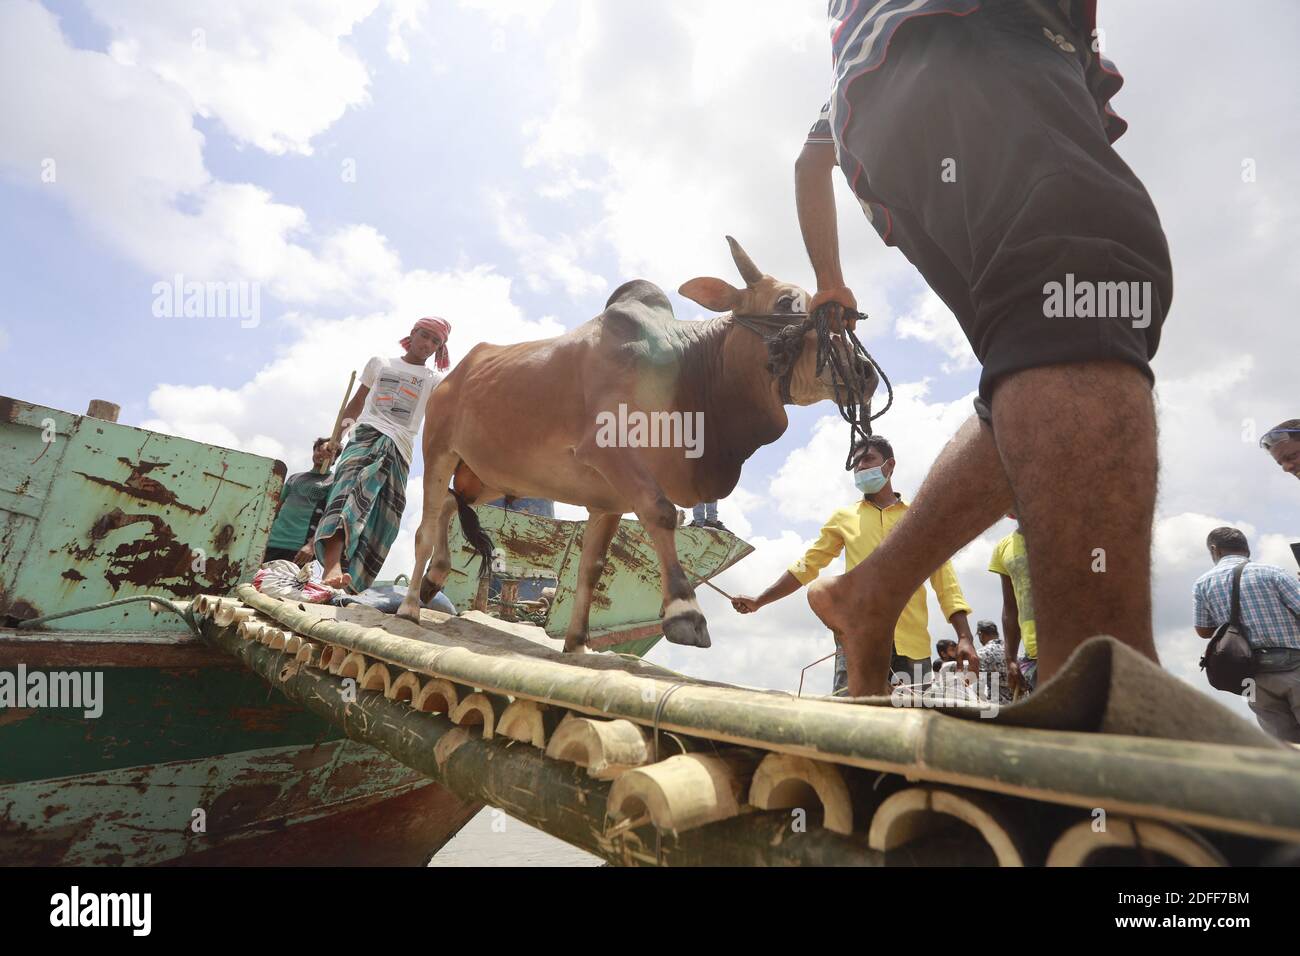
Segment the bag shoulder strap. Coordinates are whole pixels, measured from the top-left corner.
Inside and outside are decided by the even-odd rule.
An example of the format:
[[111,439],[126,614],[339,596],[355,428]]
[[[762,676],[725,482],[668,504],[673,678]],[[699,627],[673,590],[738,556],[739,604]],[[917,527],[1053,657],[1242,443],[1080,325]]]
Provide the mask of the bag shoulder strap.
[[1248,561],[1243,561],[1234,569],[1232,598],[1229,624],[1235,627],[1240,627],[1241,623],[1240,616],[1240,593],[1241,581],[1244,569]]

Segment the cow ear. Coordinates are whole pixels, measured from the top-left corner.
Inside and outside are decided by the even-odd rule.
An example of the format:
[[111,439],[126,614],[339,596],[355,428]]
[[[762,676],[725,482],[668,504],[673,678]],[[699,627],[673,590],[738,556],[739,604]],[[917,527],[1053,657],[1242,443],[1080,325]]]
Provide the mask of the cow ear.
[[689,280],[679,288],[678,293],[714,312],[725,312],[734,309],[739,302],[743,291],[718,278],[700,277]]

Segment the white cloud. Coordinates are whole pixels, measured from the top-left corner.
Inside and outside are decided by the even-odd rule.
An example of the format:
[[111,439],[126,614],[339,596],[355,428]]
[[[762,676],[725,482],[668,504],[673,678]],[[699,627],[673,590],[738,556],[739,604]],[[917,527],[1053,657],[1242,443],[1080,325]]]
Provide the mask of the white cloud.
[[404,63],[410,62],[410,53],[404,33],[418,33],[423,31],[424,21],[428,11],[428,0],[388,0],[389,13],[387,53],[391,59]]
[[491,190],[487,199],[494,214],[500,240],[516,254],[526,282],[534,292],[548,292],[553,284],[561,285],[569,296],[576,298],[606,292],[609,284],[604,277],[584,269],[577,262],[591,253],[596,226],[588,229],[583,236],[555,235],[544,236],[534,231],[509,196],[498,190]]
[[[413,316],[432,312],[452,317],[453,329],[449,344],[454,357],[464,355],[475,343],[491,340],[509,342],[558,335],[563,329],[551,320],[529,321],[510,300],[511,281],[483,267],[454,273],[394,272],[390,311],[330,321],[296,313],[285,318],[302,332],[294,342],[259,368],[246,383],[236,388],[161,384],[154,388],[147,401],[155,417],[142,423],[142,427],[280,458],[294,471],[309,467],[312,440],[330,431],[349,371],[359,371],[370,354],[396,354],[399,339],[409,331]],[[422,462],[412,462],[413,473],[422,472]],[[458,322],[457,316],[473,317],[473,321]]]
[[[734,234],[764,272],[804,285],[812,280],[795,218],[792,164],[828,92],[828,61],[816,51],[825,38],[825,5],[774,0],[701,4],[673,0],[667,3],[620,5],[586,3],[547,63],[559,90],[553,111],[526,126],[532,138],[527,162],[551,175],[548,192],[559,197],[589,187],[602,199],[602,231],[616,253],[620,278],[641,276],[673,289],[692,276],[712,274],[734,279],[735,272],[722,237]],[[897,253],[882,247],[844,183],[836,176],[846,274],[862,308],[873,316],[866,333],[876,336],[890,325],[885,283],[913,272]]]
[[[782,515],[789,519],[821,522],[829,515],[828,502],[851,501],[856,494],[851,475],[843,468],[848,451],[846,426],[837,416],[825,416],[816,422],[810,442],[789,454],[772,479],[769,494]],[[895,402],[887,417],[881,420],[879,432],[891,442],[895,452],[896,466],[893,481],[894,488],[909,499],[919,487],[932,462],[963,421],[973,414],[973,393],[951,402],[930,403],[926,399],[930,391],[930,383],[927,379],[920,382],[896,384],[894,388]]]
[[[379,0],[283,0],[271,4],[257,0],[193,0],[182,5],[161,0],[90,0],[89,10],[113,31],[108,54],[119,63],[144,69],[187,93],[199,115],[216,117],[234,137],[273,154],[311,152],[311,139],[334,123],[346,109],[365,103],[370,75],[358,54],[344,42],[355,26],[373,13]],[[400,29],[406,9],[393,12]]]
[[[162,280],[181,272],[188,280],[257,282],[282,299],[305,302],[360,295],[369,272],[386,270],[393,257],[375,231],[355,226],[324,237],[313,237],[303,209],[275,202],[269,192],[253,184],[215,181],[203,163],[203,138],[193,125],[194,102],[185,88],[147,69],[93,51],[74,49],[60,32],[56,19],[39,5],[21,0],[0,7],[0,115],[5,125],[0,140],[0,172],[66,205],[95,235]],[[141,310],[149,307],[148,285],[141,285]]]
[[945,373],[978,367],[969,342],[953,314],[934,292],[927,288],[915,297],[911,309],[897,317],[895,327],[900,338],[909,338],[934,345],[949,359],[940,366]]

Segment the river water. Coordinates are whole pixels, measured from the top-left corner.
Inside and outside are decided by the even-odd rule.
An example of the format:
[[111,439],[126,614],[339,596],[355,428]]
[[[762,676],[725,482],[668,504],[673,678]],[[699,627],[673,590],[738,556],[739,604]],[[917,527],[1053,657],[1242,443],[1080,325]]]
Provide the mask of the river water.
[[504,812],[489,807],[481,811],[435,855],[429,865],[435,867],[478,866],[600,866],[603,860],[507,816]]

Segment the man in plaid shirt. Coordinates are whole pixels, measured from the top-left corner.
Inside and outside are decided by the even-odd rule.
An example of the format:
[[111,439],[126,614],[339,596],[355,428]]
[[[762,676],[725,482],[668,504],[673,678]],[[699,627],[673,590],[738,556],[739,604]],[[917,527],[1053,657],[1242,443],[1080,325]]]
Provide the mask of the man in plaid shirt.
[[[1240,589],[1240,617],[1255,660],[1255,698],[1249,702],[1262,729],[1280,739],[1300,744],[1300,579],[1281,568],[1252,562],[1243,570]],[[1195,629],[1200,637],[1209,639],[1217,627],[1228,622],[1231,611],[1233,575],[1237,566],[1249,560],[1250,551],[1245,535],[1237,529],[1222,526],[1210,532],[1206,542],[1215,568],[1199,577],[1194,586]]]

